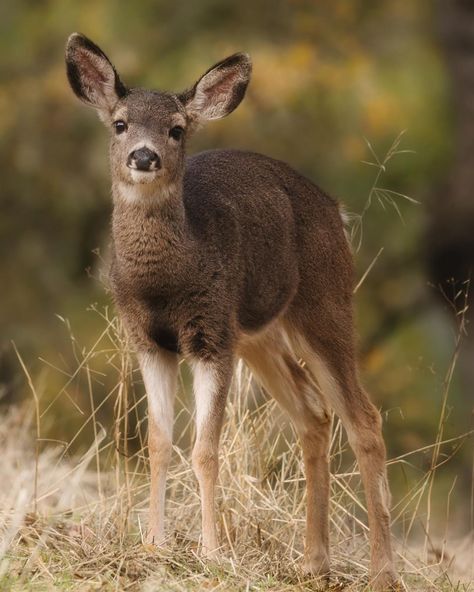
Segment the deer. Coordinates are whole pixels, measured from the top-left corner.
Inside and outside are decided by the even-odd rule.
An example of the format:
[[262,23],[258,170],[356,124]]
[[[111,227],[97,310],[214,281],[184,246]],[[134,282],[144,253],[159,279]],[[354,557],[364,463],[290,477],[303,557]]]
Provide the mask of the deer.
[[110,163],[113,202],[110,283],[115,306],[135,352],[145,386],[148,409],[148,449],[151,481],[147,543],[158,546],[165,545],[165,499],[166,477],[172,451],[173,411],[179,363],[184,358],[192,370],[196,425],[196,435],[191,457],[200,492],[202,530],[200,551],[209,560],[219,556],[215,508],[215,494],[219,460],[219,443],[228,392],[236,362],[242,358],[262,387],[288,413],[301,443],[307,491],[306,524],[303,567],[306,573],[327,581],[330,575],[329,546],[330,440],[332,411],[341,419],[358,464],[367,502],[371,559],[370,578],[375,590],[399,589],[392,551],[389,508],[390,500],[381,416],[359,381],[353,307],[354,264],[345,229],[342,205],[284,162],[249,151],[219,149],[186,156],[188,138],[208,121],[221,119],[235,110],[245,96],[253,67],[248,53],[236,53],[214,65],[190,88],[178,93],[127,87],[104,52],[83,34],[73,33],[66,42],[66,73],[73,92],[82,102],[94,108],[110,133]]

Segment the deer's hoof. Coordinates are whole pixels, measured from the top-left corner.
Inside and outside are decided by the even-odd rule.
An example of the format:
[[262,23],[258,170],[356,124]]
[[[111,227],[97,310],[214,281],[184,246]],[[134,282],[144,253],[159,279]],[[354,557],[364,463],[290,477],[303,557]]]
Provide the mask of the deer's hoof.
[[209,548],[202,546],[200,553],[201,557],[205,560],[214,562],[219,563],[223,561],[224,557],[221,552],[219,548]]
[[304,573],[310,576],[320,579],[323,583],[327,584],[329,582],[330,574],[330,567],[329,560],[327,555],[321,554],[315,555],[306,555],[303,564],[303,569]]
[[400,592],[404,590],[404,588],[402,584],[398,578],[397,574],[394,569],[386,569],[379,572],[371,578],[371,588],[376,592]]
[[145,541],[145,548],[152,550],[156,550],[156,548],[164,547],[166,544],[166,538],[163,533],[156,533],[150,531],[147,535]]

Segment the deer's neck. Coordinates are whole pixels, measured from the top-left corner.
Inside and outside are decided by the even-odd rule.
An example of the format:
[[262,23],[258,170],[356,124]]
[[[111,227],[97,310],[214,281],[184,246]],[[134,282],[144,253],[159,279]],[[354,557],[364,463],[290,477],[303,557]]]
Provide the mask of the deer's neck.
[[141,191],[132,195],[124,193],[120,186],[113,187],[114,203],[112,226],[116,264],[123,272],[132,274],[135,279],[139,276],[148,277],[157,274],[175,271],[184,264],[189,245],[186,237],[185,216],[181,184],[148,194],[142,187],[136,188],[127,186],[126,190]]

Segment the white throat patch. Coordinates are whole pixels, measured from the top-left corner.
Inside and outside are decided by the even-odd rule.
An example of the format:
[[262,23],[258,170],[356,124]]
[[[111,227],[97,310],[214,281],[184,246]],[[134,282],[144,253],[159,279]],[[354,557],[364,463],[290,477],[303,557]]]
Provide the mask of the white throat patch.
[[152,200],[161,202],[166,200],[177,193],[178,189],[176,183],[168,183],[162,182],[154,176],[148,181],[140,181],[140,175],[145,175],[152,176],[151,174],[133,170],[132,173],[132,178],[137,174],[137,182],[133,184],[129,183],[120,182],[113,187],[114,198],[122,200],[129,204],[142,202],[146,203]]

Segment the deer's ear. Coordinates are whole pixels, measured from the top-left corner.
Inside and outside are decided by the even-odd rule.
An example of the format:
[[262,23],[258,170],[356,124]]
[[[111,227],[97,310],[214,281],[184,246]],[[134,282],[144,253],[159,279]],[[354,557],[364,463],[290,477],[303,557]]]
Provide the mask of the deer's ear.
[[99,47],[82,34],[74,33],[68,39],[66,50],[66,63],[68,79],[72,89],[78,98],[87,104],[93,106],[101,112],[111,112],[118,100],[125,95],[127,91],[120,79],[113,65]]
[[250,78],[252,66],[250,58],[247,54],[237,53],[216,64],[203,75],[194,86],[179,97],[185,108],[190,119],[199,123],[204,121],[222,118],[231,113],[241,102],[245,94]]

